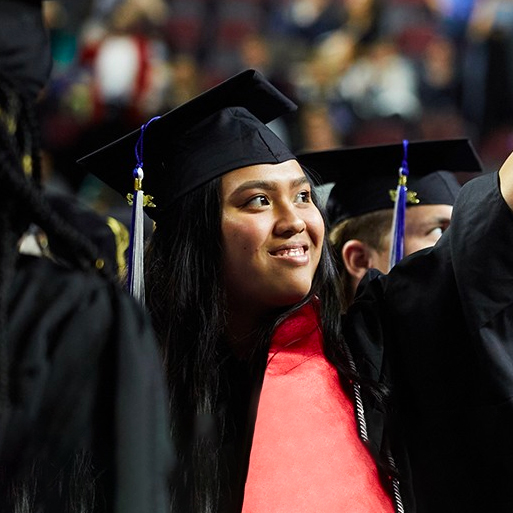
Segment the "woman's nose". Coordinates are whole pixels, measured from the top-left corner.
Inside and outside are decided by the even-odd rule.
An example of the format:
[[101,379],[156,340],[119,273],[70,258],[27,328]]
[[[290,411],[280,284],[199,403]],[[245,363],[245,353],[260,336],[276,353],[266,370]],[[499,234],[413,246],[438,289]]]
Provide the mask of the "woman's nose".
[[306,227],[306,223],[303,218],[299,214],[295,206],[291,205],[279,209],[275,226],[275,234],[282,236],[290,236],[304,231]]

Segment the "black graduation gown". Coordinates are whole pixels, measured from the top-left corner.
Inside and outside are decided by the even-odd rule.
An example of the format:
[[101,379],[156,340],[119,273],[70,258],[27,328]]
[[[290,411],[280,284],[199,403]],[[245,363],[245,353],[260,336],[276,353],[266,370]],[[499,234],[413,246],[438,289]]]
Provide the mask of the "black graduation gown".
[[47,469],[59,469],[76,453],[84,449],[92,452],[98,471],[97,481],[99,501],[108,512],[136,513],[147,512],[155,513],[169,511],[167,479],[172,459],[168,430],[167,402],[158,353],[150,325],[142,311],[129,296],[94,273],[84,273],[65,269],[44,258],[21,256],[10,293],[7,339],[10,367],[10,386],[12,406],[0,435],[0,456],[2,465],[8,474],[23,470],[23,465],[35,458]]
[[[497,173],[474,179],[464,187],[455,205],[451,226],[436,246],[405,259],[386,276],[381,275],[370,279],[346,317],[346,337],[362,375],[390,384],[392,388],[392,427],[400,442],[395,452],[402,474],[402,486],[407,512],[427,513],[512,512],[513,505],[513,215],[500,194]],[[366,397],[367,419],[374,450],[382,445],[384,414]]]

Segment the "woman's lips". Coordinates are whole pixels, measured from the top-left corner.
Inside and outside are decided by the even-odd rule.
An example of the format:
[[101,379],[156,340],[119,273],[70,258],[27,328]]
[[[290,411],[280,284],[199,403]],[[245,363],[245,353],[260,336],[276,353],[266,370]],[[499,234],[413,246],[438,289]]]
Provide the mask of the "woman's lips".
[[287,260],[292,262],[301,264],[309,262],[308,250],[308,246],[302,244],[300,245],[286,246],[282,246],[272,251],[270,251],[270,255],[276,258]]

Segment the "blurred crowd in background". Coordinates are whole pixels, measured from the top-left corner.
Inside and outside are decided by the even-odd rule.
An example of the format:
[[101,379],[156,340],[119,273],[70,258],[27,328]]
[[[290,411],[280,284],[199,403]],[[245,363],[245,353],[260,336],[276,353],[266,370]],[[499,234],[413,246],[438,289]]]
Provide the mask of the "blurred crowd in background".
[[75,193],[100,211],[113,208],[115,201],[97,182],[81,174],[75,163],[76,159],[140,126],[151,117],[167,111],[243,69],[256,68],[299,105],[297,113],[274,124],[273,128],[296,151],[413,140],[470,137],[487,170],[495,170],[513,149],[513,0],[47,0],[44,4],[54,55],[54,67],[51,81],[40,104],[46,178],[48,184]]

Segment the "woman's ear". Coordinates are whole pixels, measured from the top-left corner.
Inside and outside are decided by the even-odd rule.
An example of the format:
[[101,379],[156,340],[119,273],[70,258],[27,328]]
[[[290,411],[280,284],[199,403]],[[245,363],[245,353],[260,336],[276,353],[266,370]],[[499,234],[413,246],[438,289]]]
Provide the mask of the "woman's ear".
[[357,239],[353,239],[346,242],[342,248],[341,255],[344,265],[347,271],[355,280],[357,285],[367,271],[372,265],[372,249],[365,243]]

